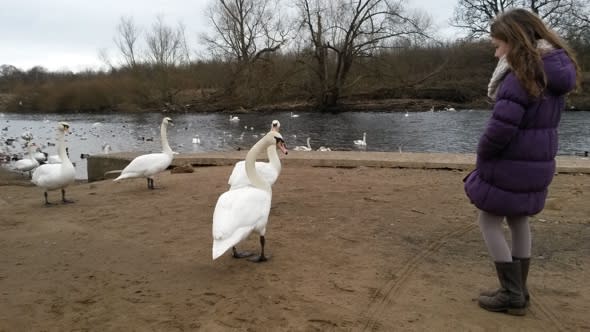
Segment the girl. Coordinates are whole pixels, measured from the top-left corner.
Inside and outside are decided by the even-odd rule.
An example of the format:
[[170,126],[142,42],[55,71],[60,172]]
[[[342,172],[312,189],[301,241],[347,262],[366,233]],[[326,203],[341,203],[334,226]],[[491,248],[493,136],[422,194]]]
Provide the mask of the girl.
[[[516,315],[524,315],[528,299],[526,280],[528,275],[531,251],[531,237],[528,216],[539,213],[544,207],[548,187],[552,180],[556,168],[555,159],[558,147],[558,130],[561,114],[565,107],[565,95],[578,85],[579,68],[573,55],[566,44],[534,14],[524,9],[513,9],[498,15],[491,25],[491,36],[496,56],[499,60],[488,87],[488,95],[495,101],[492,115],[478,143],[476,169],[465,178],[465,191],[470,200],[479,210],[478,220],[485,243],[494,262],[501,287],[497,290],[480,293],[478,304],[486,310],[507,312]],[[512,235],[512,245],[510,250],[502,230],[502,221],[506,219]]]

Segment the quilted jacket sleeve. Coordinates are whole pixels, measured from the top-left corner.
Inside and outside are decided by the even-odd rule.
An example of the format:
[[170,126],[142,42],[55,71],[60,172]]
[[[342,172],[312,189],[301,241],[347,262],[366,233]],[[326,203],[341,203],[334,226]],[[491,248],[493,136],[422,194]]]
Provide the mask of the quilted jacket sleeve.
[[488,122],[485,130],[479,141],[477,151],[478,157],[484,159],[492,159],[501,153],[501,152],[509,143],[518,131],[521,122],[529,101],[528,95],[513,73],[509,73],[505,78],[498,92],[492,116]]

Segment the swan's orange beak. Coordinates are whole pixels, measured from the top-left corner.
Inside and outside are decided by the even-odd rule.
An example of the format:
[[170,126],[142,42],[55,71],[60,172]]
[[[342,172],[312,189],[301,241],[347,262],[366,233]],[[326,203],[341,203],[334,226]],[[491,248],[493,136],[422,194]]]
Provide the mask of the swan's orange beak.
[[286,147],[284,142],[283,141],[279,141],[278,143],[277,141],[277,145],[282,152],[286,155],[288,154],[288,151]]

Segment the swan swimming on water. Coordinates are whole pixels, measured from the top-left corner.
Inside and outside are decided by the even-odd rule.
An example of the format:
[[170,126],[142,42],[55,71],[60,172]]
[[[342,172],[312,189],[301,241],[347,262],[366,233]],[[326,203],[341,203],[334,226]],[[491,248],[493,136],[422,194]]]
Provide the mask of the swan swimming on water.
[[[269,162],[256,162],[255,164],[256,170],[264,180],[272,186],[276,181],[281,171],[281,163],[277,151],[277,145],[272,145],[267,148],[267,155]],[[246,173],[245,165],[245,161],[239,161],[234,167],[228,181],[231,190],[246,186],[251,184]],[[280,122],[277,120],[273,120],[271,127],[271,131],[279,132],[280,126]],[[284,145],[278,146],[284,154],[289,154]]]
[[37,167],[39,166],[39,162],[35,157],[34,152],[36,148],[37,147],[35,143],[27,143],[27,149],[28,153],[27,157],[19,160],[15,162],[15,165],[14,165],[16,169],[22,172],[29,172],[29,175],[31,175],[31,171]]
[[228,191],[222,194],[217,201],[213,215],[212,233],[213,237],[212,258],[216,259],[232,247],[232,254],[234,258],[249,257],[248,253],[239,253],[235,246],[240,242],[248,237],[250,233],[255,232],[259,234],[261,248],[260,255],[254,258],[254,262],[262,262],[268,260],[264,252],[266,228],[271,205],[272,193],[270,184],[263,179],[257,171],[255,166],[256,156],[270,146],[277,145],[280,149],[285,144],[282,136],[277,131],[271,130],[250,149],[246,157],[245,164],[246,173],[251,185]]
[[61,189],[63,203],[73,203],[73,201],[67,200],[65,196],[65,188],[75,180],[75,169],[66,152],[64,138],[70,127],[68,123],[64,122],[60,122],[58,126],[58,154],[62,162],[58,164],[45,164],[37,167],[33,173],[31,181],[36,185],[44,189],[45,205],[51,205],[48,201],[48,191]]
[[367,145],[366,140],[366,132],[364,132],[363,135],[363,139],[361,140],[354,140],[354,144],[358,146],[365,146]]
[[229,121],[234,122],[239,122],[240,120],[238,116],[234,116],[230,115],[229,117]]
[[310,145],[310,137],[308,137],[307,140],[307,146],[295,146],[293,149],[293,150],[298,151],[312,151],[312,149]]
[[[173,159],[174,153],[169,145],[167,137],[167,126],[169,125],[173,126],[172,118],[166,117],[162,120],[161,129],[161,139],[163,152],[141,155],[132,160],[121,172],[120,176],[114,179],[113,181],[118,181],[123,179],[145,177],[147,180],[147,185],[148,189],[154,189],[154,182],[152,176],[166,170],[170,165]],[[109,171],[113,173],[119,171]]]

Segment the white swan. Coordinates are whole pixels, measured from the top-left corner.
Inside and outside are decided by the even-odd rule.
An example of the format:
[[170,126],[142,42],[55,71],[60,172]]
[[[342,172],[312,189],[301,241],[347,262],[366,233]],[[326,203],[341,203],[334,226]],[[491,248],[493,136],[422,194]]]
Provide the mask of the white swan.
[[170,165],[173,159],[174,153],[169,145],[167,137],[167,125],[173,125],[171,118],[166,117],[162,120],[161,129],[161,139],[163,152],[141,155],[132,160],[121,172],[120,176],[114,179],[113,181],[118,181],[123,179],[132,178],[146,177],[148,189],[154,189],[154,185],[152,176],[166,170]]
[[290,112],[290,117],[293,118],[297,118],[300,116],[297,114],[292,113],[294,112]]
[[[278,155],[276,145],[272,145],[267,148],[267,155],[269,162],[256,162],[255,164],[256,170],[264,180],[272,186],[276,181],[281,171],[281,162]],[[245,161],[239,161],[234,167],[228,181],[231,190],[250,185],[250,182],[247,176],[245,166]],[[273,120],[271,127],[271,131],[275,131],[278,132],[280,128],[280,122],[277,120]],[[284,154],[289,154],[284,145],[284,144],[279,147]]]
[[200,144],[201,142],[199,136],[200,135],[195,135],[192,140],[192,144]]
[[272,192],[270,184],[264,181],[256,170],[255,163],[256,156],[269,146],[284,145],[284,141],[281,135],[276,131],[272,130],[256,143],[247,154],[245,164],[245,169],[251,185],[225,192],[218,199],[213,215],[212,233],[213,237],[212,256],[214,261],[231,247],[233,257],[238,258],[250,256],[246,253],[239,253],[235,247],[238,243],[248,237],[250,233],[254,231],[260,235],[261,252],[259,256],[254,259],[255,263],[267,260],[264,252],[266,227],[271,205]]
[[326,152],[332,151],[331,148],[322,146],[321,146],[315,151]]
[[69,130],[69,124],[65,122],[60,122],[58,126],[58,154],[62,162],[59,164],[45,164],[36,168],[32,176],[32,182],[39,187],[44,189],[45,204],[50,205],[47,192],[52,190],[61,189],[63,203],[72,203],[72,201],[67,200],[65,197],[65,188],[75,180],[75,170],[74,166],[67,156],[64,140],[65,135]]
[[298,151],[312,151],[312,149],[310,145],[310,137],[308,137],[307,140],[307,146],[295,146],[293,149],[293,150]]
[[240,120],[238,116],[234,116],[230,115],[229,117],[229,121],[234,122],[239,122]]
[[16,169],[22,172],[29,172],[29,173],[34,169],[39,166],[39,162],[38,161],[35,157],[34,152],[36,148],[37,147],[35,143],[34,143],[27,144],[27,146],[28,153],[27,157],[16,161],[14,165]]
[[354,140],[354,144],[358,146],[365,146],[367,145],[366,140],[366,132],[364,132],[363,135],[363,139],[361,140]]

